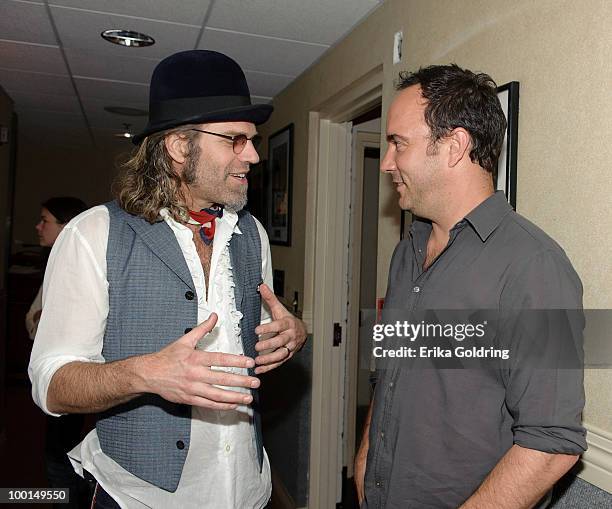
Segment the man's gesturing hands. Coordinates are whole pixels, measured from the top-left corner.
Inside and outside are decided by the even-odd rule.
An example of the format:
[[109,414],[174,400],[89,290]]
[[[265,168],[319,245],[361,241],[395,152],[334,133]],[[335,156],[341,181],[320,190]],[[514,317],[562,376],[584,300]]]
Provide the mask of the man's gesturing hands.
[[222,389],[214,386],[258,388],[261,382],[255,377],[234,374],[211,369],[211,366],[224,367],[251,368],[255,365],[254,359],[246,356],[202,351],[195,349],[198,341],[215,327],[217,315],[213,312],[208,319],[177,340],[158,352],[143,357],[144,368],[143,372],[146,391],[157,394],[165,399],[173,402],[219,410],[229,410],[241,405],[252,403],[252,396],[247,393]]
[[293,356],[295,352],[301,349],[306,340],[306,329],[303,322],[291,314],[279,301],[271,289],[265,284],[261,284],[259,288],[260,294],[270,309],[272,316],[272,321],[266,324],[258,326],[255,330],[256,334],[261,335],[272,333],[277,333],[273,338],[259,341],[255,347],[258,352],[273,349],[274,351],[256,357],[255,361],[258,366],[254,372],[258,374],[262,374],[279,366]]
[[248,393],[229,389],[222,389],[216,386],[228,387],[259,388],[260,382],[258,378],[245,375],[234,374],[212,368],[234,367],[239,368],[252,368],[257,364],[256,373],[261,374],[277,367],[293,356],[294,352],[302,347],[306,339],[306,330],[302,321],[292,315],[278,300],[270,288],[263,283],[260,287],[261,296],[268,305],[272,315],[272,322],[256,327],[255,332],[259,335],[271,333],[277,334],[270,339],[259,341],[256,347],[257,352],[273,349],[271,353],[260,355],[255,359],[241,355],[201,351],[196,349],[197,342],[213,329],[217,321],[217,315],[213,312],[208,319],[180,338],[158,352],[143,356],[141,362],[142,383],[146,392],[157,394],[165,399],[173,402],[219,410],[228,410],[251,403],[253,397]]

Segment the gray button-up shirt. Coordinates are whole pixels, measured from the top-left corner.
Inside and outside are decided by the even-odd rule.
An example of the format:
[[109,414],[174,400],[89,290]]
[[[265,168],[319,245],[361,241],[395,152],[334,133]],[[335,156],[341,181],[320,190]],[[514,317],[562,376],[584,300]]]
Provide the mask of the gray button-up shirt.
[[[586,448],[585,431],[581,424],[581,414],[584,404],[583,373],[581,369],[535,369],[517,366],[494,369],[411,369],[397,361],[395,367],[381,370],[375,392],[365,484],[367,508],[456,508],[470,496],[513,444],[550,453],[581,454]],[[498,192],[487,199],[452,228],[447,247],[425,272],[423,268],[431,224],[421,220],[414,220],[409,237],[397,246],[392,259],[385,308],[412,312],[441,309],[497,310],[518,309],[582,309],[582,287],[579,278],[561,247],[536,226],[512,210],[502,193]],[[573,315],[571,327],[581,337],[583,318],[581,312]],[[542,330],[554,331],[554,327],[543,327],[536,335],[542,336]]]

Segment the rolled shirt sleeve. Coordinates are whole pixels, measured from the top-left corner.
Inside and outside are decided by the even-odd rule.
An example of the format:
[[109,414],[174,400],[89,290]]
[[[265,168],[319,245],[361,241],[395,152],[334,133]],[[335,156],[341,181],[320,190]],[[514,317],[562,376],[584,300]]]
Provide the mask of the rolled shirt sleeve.
[[515,445],[548,453],[567,454],[581,454],[587,449],[586,432],[580,421],[585,399],[583,383],[582,348],[584,317],[582,310],[582,286],[579,278],[564,253],[556,250],[543,250],[524,262],[516,277],[503,291],[501,303],[502,313],[507,321],[503,341],[510,345],[513,353],[513,363],[503,374],[506,385],[506,405],[514,420],[513,431]]
[[102,355],[103,338],[108,311],[108,283],[106,279],[106,249],[109,221],[106,207],[100,206],[89,210],[73,219],[63,230],[54,245],[47,265],[43,286],[43,309],[30,360],[28,371],[32,386],[32,395],[35,402],[46,414],[55,415],[47,409],[47,391],[53,375],[62,366],[72,361],[104,362]]

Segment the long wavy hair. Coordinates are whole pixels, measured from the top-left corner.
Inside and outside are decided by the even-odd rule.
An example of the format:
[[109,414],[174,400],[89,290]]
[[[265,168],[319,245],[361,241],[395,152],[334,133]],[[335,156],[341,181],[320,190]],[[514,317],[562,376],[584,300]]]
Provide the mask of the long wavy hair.
[[[182,183],[192,183],[200,153],[199,145],[195,142],[198,133],[192,130],[193,125],[185,125],[177,128],[156,133],[147,136],[129,159],[121,165],[120,172],[113,185],[113,192],[120,206],[128,213],[142,217],[151,223],[161,220],[159,213],[162,208],[166,208],[175,220],[183,222],[188,220],[188,211],[182,189]],[[171,134],[178,134],[187,140],[186,160],[182,179],[173,168],[172,159],[166,148],[165,137]]]

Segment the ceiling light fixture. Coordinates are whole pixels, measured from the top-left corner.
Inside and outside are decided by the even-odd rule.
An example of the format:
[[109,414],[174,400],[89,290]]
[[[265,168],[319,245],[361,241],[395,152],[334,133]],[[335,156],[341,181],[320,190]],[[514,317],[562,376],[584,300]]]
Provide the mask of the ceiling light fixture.
[[100,34],[104,39],[112,43],[128,47],[142,47],[154,45],[155,41],[152,37],[145,34],[128,30],[113,29],[104,31]]
[[125,129],[123,132],[114,134],[115,137],[122,138],[131,139],[134,135],[131,131],[131,124],[123,123]]

